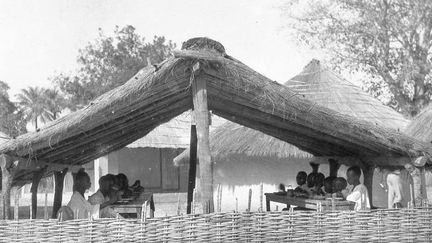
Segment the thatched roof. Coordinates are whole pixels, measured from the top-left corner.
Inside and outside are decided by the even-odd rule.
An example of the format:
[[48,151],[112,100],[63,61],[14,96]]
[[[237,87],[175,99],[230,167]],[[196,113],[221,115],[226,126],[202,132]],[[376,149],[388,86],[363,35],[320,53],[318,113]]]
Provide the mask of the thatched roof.
[[[286,82],[285,85],[303,97],[323,106],[347,115],[353,116],[363,120],[371,122],[377,125],[395,129],[403,129],[409,122],[400,114],[389,107],[384,105],[379,101],[358,87],[332,71],[318,60],[313,59],[310,63],[306,65],[302,72],[298,75]],[[311,155],[281,140],[258,131],[234,123],[228,122],[212,133],[212,154],[216,157],[224,157],[234,154],[244,154],[248,156],[265,156],[283,158],[295,157],[302,158],[311,157]],[[188,160],[187,150],[176,160]]]
[[[146,147],[159,148],[182,148],[184,149],[189,148],[190,142],[190,131],[191,127],[192,115],[191,111],[187,111],[167,122],[160,125],[153,130],[145,136],[141,138],[126,146],[126,147],[131,148],[142,148]],[[210,131],[214,130],[217,127],[226,122],[226,120],[217,116],[213,115],[212,118],[212,123],[210,127]]]
[[306,65],[301,73],[287,81],[285,85],[292,90],[297,92],[304,97],[316,103],[344,114],[350,115],[385,127],[402,130],[408,125],[409,121],[400,114],[388,106],[384,105],[377,99],[372,96],[333,71],[318,60],[314,59]]
[[[222,159],[231,158],[231,156],[242,155],[254,157],[266,157],[270,158],[275,157],[279,159],[290,158],[312,158],[311,154],[307,153],[288,143],[274,137],[265,134],[261,132],[238,124],[233,122],[227,121],[210,133],[210,148],[213,159]],[[190,149],[188,148],[176,157],[174,159],[174,164],[177,166],[189,164],[190,154]]]
[[146,147],[161,148],[185,148],[189,147],[190,141],[190,135],[191,113],[187,111],[165,123],[160,125],[153,130],[145,136],[126,146],[129,148],[142,148]]
[[405,133],[422,141],[432,143],[432,104],[430,104],[430,105],[423,109],[411,122],[405,129]]
[[7,141],[12,138],[9,137],[11,136],[9,136],[6,134],[0,131],[0,144],[2,144],[2,143]]
[[[206,38],[197,38],[186,42],[189,49],[175,52],[174,56],[157,65],[145,68],[123,85],[100,96],[84,108],[52,122],[39,131],[27,133],[0,145],[0,152],[19,159],[19,169],[14,180],[27,180],[31,178],[31,171],[45,165],[63,166],[82,164],[119,149],[144,136],[161,124],[192,108],[190,81],[206,82],[209,109],[215,114],[224,118],[255,129],[293,144],[314,155],[356,156],[361,158],[392,157],[414,157],[423,153],[432,154],[432,149],[428,145],[396,131],[351,117],[320,106],[301,97],[288,88],[270,80],[237,60],[225,54],[220,44]],[[393,160],[386,160],[381,163],[398,163]]]

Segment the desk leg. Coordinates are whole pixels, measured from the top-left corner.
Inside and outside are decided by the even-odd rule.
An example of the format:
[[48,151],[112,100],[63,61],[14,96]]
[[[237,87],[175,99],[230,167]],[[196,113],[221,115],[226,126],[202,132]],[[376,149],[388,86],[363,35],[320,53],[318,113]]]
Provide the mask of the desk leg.
[[270,211],[270,201],[266,195],[266,211]]

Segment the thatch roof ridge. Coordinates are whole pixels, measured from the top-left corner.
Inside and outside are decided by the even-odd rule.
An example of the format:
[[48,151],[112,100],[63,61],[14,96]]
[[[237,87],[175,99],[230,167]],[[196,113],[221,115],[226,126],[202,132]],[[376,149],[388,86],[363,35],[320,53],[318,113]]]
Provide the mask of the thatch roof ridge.
[[[400,157],[416,156],[423,153],[432,154],[432,149],[423,143],[392,129],[382,127],[333,111],[302,98],[288,88],[263,76],[245,65],[226,55],[204,50],[187,50],[175,52],[173,56],[160,65],[144,69],[122,86],[101,96],[90,105],[76,112],[69,114],[37,132],[25,134],[0,145],[0,152],[26,159],[30,158],[33,164],[61,164],[68,165],[85,163],[123,147],[148,133],[156,127],[192,108],[190,82],[194,80],[205,80],[207,84],[208,106],[213,113],[224,118],[255,129],[293,144],[315,155],[347,155],[367,157],[381,156]],[[32,177],[28,173],[32,168],[24,167],[16,174],[16,179],[27,180]],[[191,75],[191,69],[199,62],[200,69],[195,75]]]
[[408,125],[405,130],[405,133],[419,140],[432,143],[432,104],[430,104],[422,110],[419,114],[414,117],[412,121]]

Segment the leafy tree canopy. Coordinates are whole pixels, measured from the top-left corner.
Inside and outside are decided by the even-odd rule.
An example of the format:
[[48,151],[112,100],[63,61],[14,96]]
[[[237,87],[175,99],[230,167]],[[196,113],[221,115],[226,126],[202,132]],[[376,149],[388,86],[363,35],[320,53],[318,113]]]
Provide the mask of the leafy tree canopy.
[[[432,1],[424,0],[382,0],[372,1],[350,0],[331,0],[321,1],[315,0],[299,1],[295,0],[286,5],[285,11],[289,16],[289,25],[299,41],[312,47],[327,50],[331,57],[332,64],[354,71],[359,71],[368,75],[365,85],[369,92],[380,98],[389,94],[388,102],[397,110],[409,116],[415,115],[430,102],[432,96],[431,59],[432,35]],[[306,10],[300,11],[300,4]]]
[[76,73],[71,75],[61,74],[56,76],[52,80],[60,89],[65,94],[71,109],[75,109],[87,104],[91,100],[111,89],[123,84],[141,69],[148,65],[149,60],[153,63],[158,63],[168,57],[175,46],[171,41],[166,41],[164,37],[155,36],[152,42],[145,42],[145,39],[135,32],[135,27],[128,25],[122,28],[116,27],[112,36],[106,36],[100,28],[99,35],[95,40],[79,51],[79,55],[77,60],[79,67]]
[[0,80],[0,131],[12,137],[15,137],[26,132],[26,122],[24,118],[23,113],[19,111],[15,103],[10,101],[8,92],[9,88],[8,84]]

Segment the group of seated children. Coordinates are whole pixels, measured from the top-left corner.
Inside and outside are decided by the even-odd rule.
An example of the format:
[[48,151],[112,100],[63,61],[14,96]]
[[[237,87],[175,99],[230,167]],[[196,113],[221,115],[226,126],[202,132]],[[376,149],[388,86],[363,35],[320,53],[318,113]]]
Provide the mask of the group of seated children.
[[129,187],[128,179],[125,175],[121,173],[117,175],[109,174],[102,176],[99,180],[99,188],[97,192],[92,195],[86,200],[84,196],[85,191],[91,188],[90,176],[83,170],[79,170],[75,177],[73,189],[73,194],[67,206],[71,209],[74,216],[73,218],[79,218],[79,219],[92,217],[95,218],[111,218],[120,217],[111,206],[123,197],[131,197],[134,192],[140,192],[144,189],[139,185],[139,181],[136,182],[133,187]]
[[[352,166],[347,171],[347,180],[342,177],[330,177],[325,178],[324,174],[314,171],[308,175],[303,171],[298,172],[296,179],[298,185],[294,190],[294,195],[301,197],[312,197],[321,196],[338,198],[342,198],[356,203],[354,209],[359,210],[363,208],[370,208],[368,193],[367,189],[364,185],[360,183],[361,169],[357,166]],[[347,188],[349,183],[350,187]]]

